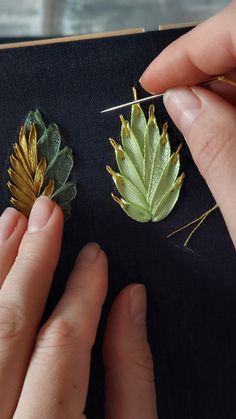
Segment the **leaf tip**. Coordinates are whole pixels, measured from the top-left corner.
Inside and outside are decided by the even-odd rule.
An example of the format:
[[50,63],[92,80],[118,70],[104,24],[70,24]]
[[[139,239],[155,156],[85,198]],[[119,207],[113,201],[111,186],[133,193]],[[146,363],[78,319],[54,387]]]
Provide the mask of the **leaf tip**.
[[137,100],[137,91],[135,87],[133,85],[132,89],[133,95],[134,100]]
[[119,204],[119,205],[123,210],[127,210],[128,209],[128,205],[123,199],[118,197],[112,193],[111,194],[111,195],[114,201]]

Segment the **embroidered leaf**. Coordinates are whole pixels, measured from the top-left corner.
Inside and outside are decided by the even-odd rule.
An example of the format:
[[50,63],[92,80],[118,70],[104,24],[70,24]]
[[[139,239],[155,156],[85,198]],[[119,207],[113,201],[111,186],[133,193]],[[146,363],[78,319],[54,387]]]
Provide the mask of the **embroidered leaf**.
[[173,153],[171,157],[167,163],[163,171],[160,175],[159,180],[157,183],[155,191],[153,197],[150,197],[151,201],[151,205],[153,209],[153,213],[156,213],[156,209],[161,201],[163,197],[166,193],[168,191],[172,188],[175,182],[178,175],[180,166],[178,149],[175,153]]
[[[184,174],[178,177],[180,166],[180,162],[179,153],[181,146],[171,155],[171,148],[167,131],[167,123],[164,124],[161,135],[155,117],[155,109],[152,104],[149,108],[149,117],[147,122],[143,111],[140,105],[134,104],[131,111],[131,124],[122,117],[120,117],[122,125],[121,130],[121,145],[111,138],[110,142],[115,151],[117,165],[120,173],[116,172],[107,165],[107,170],[112,177],[116,187],[122,198],[120,198],[112,194],[113,199],[118,203],[128,216],[135,220],[140,222],[159,221],[165,218],[172,210],[177,202],[184,177]],[[134,99],[137,99],[136,92],[134,88]]]
[[154,213],[153,214],[153,221],[160,221],[166,217],[171,211],[176,203],[178,199],[180,191],[184,178],[184,174],[182,174],[175,182],[170,190],[168,190],[162,198]]
[[133,163],[140,176],[142,177],[143,169],[143,157],[140,146],[130,127],[129,123],[125,120],[123,116],[121,115],[120,117],[122,125],[121,128],[121,139],[123,147],[124,150],[129,157],[130,159]]
[[149,118],[144,137],[144,174],[143,172],[144,178],[144,182],[147,189],[149,187],[150,179],[153,170],[155,166],[154,165],[155,158],[153,156],[158,153],[157,147],[160,147],[160,133],[159,128],[156,121],[155,114],[154,115],[155,110],[152,104],[149,109]]
[[71,210],[69,203],[75,196],[77,191],[75,183],[71,182],[66,183],[73,166],[73,161],[72,150],[67,146],[60,151],[61,137],[58,126],[53,123],[46,128],[40,113],[37,109],[36,112],[30,111],[24,125],[20,130],[19,135],[19,142],[13,145],[13,154],[10,155],[10,162],[11,166],[8,170],[10,179],[7,184],[12,195],[11,202],[18,210],[29,216],[32,207],[38,196],[42,195],[50,197],[60,204],[67,218]]
[[26,132],[27,134],[33,124],[35,125],[37,132],[38,138],[40,138],[44,133],[46,129],[46,127],[41,115],[41,114],[38,109],[35,111],[30,111],[26,119],[24,126]]
[[115,140],[111,139],[109,140],[115,151],[117,165],[120,171],[120,173],[130,180],[131,182],[135,184],[138,189],[144,194],[145,194],[145,188],[142,180],[137,170],[132,161],[129,157],[127,153],[123,150],[122,146],[116,143]]
[[123,199],[116,196],[112,193],[111,195],[115,202],[117,202],[130,218],[134,219],[135,221],[142,222],[147,222],[151,220],[151,214],[144,208],[140,206],[133,203],[128,202]]
[[167,132],[167,124],[163,125],[162,133],[160,137],[157,141],[156,146],[152,155],[152,159],[150,162],[150,168],[146,171],[150,173],[149,181],[147,185],[148,193],[148,200],[153,201],[153,197],[156,191],[156,189],[163,173],[165,168],[169,161],[171,153],[169,138]]
[[112,177],[117,189],[124,199],[137,205],[141,206],[145,208],[147,205],[145,198],[135,185],[127,178],[113,171],[110,166],[107,166],[107,169],[108,173],[112,175]]
[[[147,123],[145,115],[140,105],[141,104],[135,104],[132,106],[131,113],[131,129],[139,144],[142,154],[144,154],[144,137],[143,133],[145,132],[147,127]],[[134,100],[137,100],[137,95],[136,90],[137,89],[133,88]]]
[[75,198],[77,191],[76,185],[72,182],[68,182],[58,189],[54,193],[52,196],[53,200],[54,200],[59,204],[65,205],[65,204],[69,203]]
[[57,155],[60,149],[61,143],[61,137],[59,129],[57,125],[53,123],[48,126],[48,127],[44,132],[38,142],[38,154],[39,158],[44,157],[45,157],[47,162],[51,162]]
[[55,182],[55,189],[57,189],[64,185],[68,178],[71,172],[73,165],[73,161],[72,150],[68,147],[67,146],[59,152],[54,160],[50,163],[49,164],[46,172],[45,181],[46,182],[51,178],[53,178]]

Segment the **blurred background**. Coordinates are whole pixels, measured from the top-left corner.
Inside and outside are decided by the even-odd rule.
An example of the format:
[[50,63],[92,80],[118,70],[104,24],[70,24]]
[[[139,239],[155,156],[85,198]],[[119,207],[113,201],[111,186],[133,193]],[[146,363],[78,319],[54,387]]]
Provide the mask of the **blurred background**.
[[0,37],[25,36],[43,36],[62,35],[79,34],[101,32],[136,27],[143,27],[147,30],[158,28],[159,24],[163,24],[202,20],[213,14],[227,4],[228,0],[111,0],[12,0],[0,0]]

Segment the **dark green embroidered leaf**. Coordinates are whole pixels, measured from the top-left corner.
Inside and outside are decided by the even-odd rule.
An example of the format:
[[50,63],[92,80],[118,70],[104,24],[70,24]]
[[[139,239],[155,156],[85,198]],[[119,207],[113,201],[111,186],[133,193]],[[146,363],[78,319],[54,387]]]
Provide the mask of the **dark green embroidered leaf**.
[[72,201],[76,195],[77,193],[77,188],[75,183],[73,182],[69,182],[67,183],[66,183],[58,189],[56,190],[52,196],[52,199],[59,204],[63,204],[64,205]]
[[30,127],[34,122],[37,131],[38,137],[39,138],[43,135],[46,130],[46,127],[42,118],[41,114],[37,108],[36,111],[30,111],[27,117],[25,122],[24,127],[27,133],[29,132],[30,128]]
[[71,172],[73,165],[73,160],[72,151],[67,145],[63,150],[59,151],[59,152],[54,160],[50,163],[46,172],[45,181],[46,184],[49,179],[54,179],[55,185],[55,189],[57,189],[66,183],[67,180]]
[[43,157],[45,157],[48,164],[53,161],[56,157],[60,149],[61,141],[61,137],[59,129],[57,125],[53,123],[48,126],[48,127],[39,140],[37,145],[38,149],[38,155],[40,160]]

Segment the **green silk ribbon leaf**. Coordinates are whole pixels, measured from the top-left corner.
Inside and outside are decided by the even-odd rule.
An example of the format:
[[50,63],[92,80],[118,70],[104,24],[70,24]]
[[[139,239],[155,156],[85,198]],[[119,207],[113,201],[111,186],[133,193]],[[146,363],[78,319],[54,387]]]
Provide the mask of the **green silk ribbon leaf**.
[[59,151],[57,155],[55,157],[51,162],[49,162],[45,177],[45,183],[47,183],[50,178],[53,178],[55,183],[55,190],[59,189],[59,188],[65,184],[71,172],[73,165],[73,161],[72,150],[68,147],[66,145],[66,147]]
[[35,125],[37,131],[38,137],[39,139],[44,133],[46,129],[46,127],[41,115],[41,114],[38,109],[35,111],[31,111],[29,112],[24,125],[25,131],[28,132],[33,123]]
[[52,123],[48,127],[44,132],[42,136],[39,138],[38,143],[38,154],[39,158],[45,157],[47,161],[48,162],[52,162],[58,153],[60,149],[61,143],[61,137],[59,129],[57,125]]
[[77,193],[77,190],[75,184],[72,182],[68,182],[66,183],[58,189],[56,191],[52,196],[52,199],[56,201],[60,206],[60,204],[64,205],[70,203],[75,197]]
[[[181,145],[172,155],[169,137],[167,131],[167,123],[164,123],[161,134],[157,124],[155,114],[155,109],[152,104],[149,109],[149,117],[147,121],[140,104],[133,104],[131,111],[131,121],[126,121],[123,116],[120,116],[121,122],[121,144],[110,138],[110,142],[115,151],[116,162],[118,167],[119,172],[114,171],[110,166],[105,167],[112,178],[121,198],[112,194],[113,199],[117,202],[129,217],[139,222],[160,221],[169,215],[178,200],[180,191],[185,176],[183,172],[179,177],[180,163],[180,153]],[[138,99],[134,88],[134,99]]]

